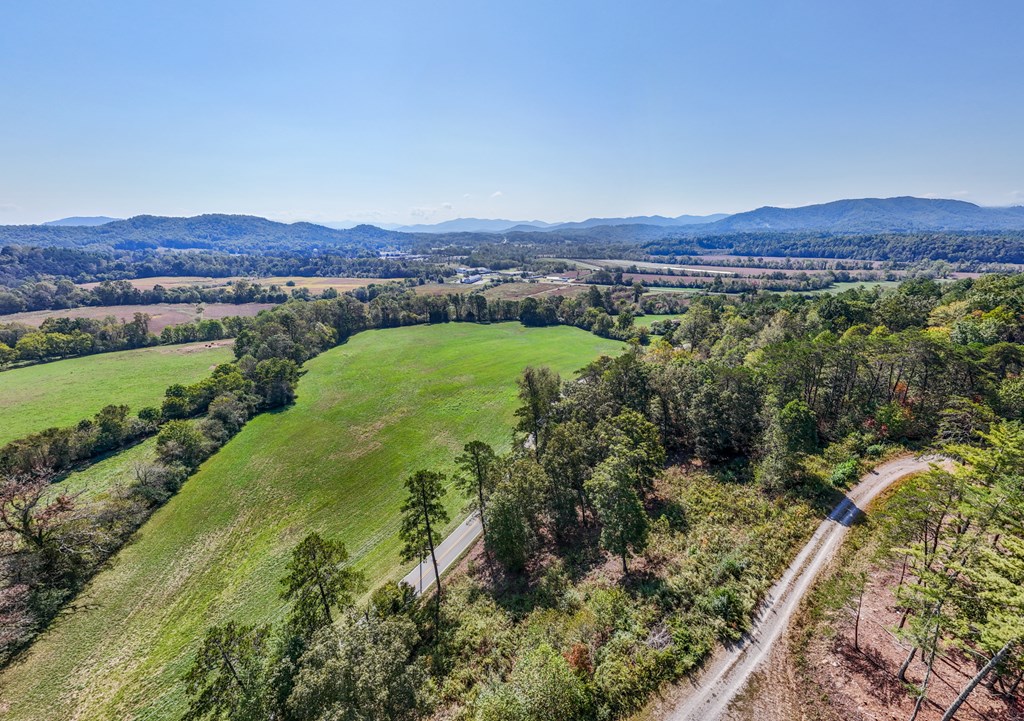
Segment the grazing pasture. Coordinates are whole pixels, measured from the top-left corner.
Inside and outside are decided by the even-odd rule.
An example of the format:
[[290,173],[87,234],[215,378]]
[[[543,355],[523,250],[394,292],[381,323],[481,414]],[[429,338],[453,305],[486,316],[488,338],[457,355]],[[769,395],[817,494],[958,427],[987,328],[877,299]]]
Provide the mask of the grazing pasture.
[[0,373],[0,445],[50,427],[71,425],[94,414],[108,404],[127,404],[134,411],[146,406],[159,406],[167,387],[175,383],[192,383],[208,375],[213,366],[233,359],[230,340],[155,347],[90,355],[12,369]]
[[131,321],[136,313],[144,313],[150,315],[149,330],[157,334],[166,326],[187,323],[203,319],[218,319],[234,316],[253,317],[261,311],[275,306],[269,303],[248,303],[240,304],[222,303],[178,304],[167,303],[162,304],[103,306],[93,306],[56,310],[30,311],[0,316],[0,323],[16,322],[38,327],[45,320],[52,317],[87,318],[101,319],[110,316],[125,321]]
[[[255,418],[188,481],[180,492],[155,514],[76,601],[75,610],[60,617],[20,661],[0,675],[8,719],[177,719],[184,708],[184,676],[206,627],[229,619],[254,624],[280,618],[284,607],[278,582],[291,549],[311,530],[345,542],[354,561],[375,584],[400,577],[398,529],[404,477],[421,467],[451,472],[454,457],[466,442],[477,438],[507,450],[516,406],[516,378],[526,364],[547,365],[567,376],[601,354],[615,354],[625,346],[570,327],[525,328],[516,322],[491,325],[451,324],[368,331],[306,363],[294,406]],[[445,500],[456,526],[465,499],[452,491]]]

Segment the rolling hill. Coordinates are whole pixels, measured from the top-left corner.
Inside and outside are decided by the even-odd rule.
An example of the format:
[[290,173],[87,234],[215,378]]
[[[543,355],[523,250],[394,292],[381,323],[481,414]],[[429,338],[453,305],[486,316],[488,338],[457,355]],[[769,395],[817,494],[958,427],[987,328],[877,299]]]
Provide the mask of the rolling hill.
[[1024,207],[1000,208],[982,207],[965,201],[908,197],[883,198],[872,198],[840,200],[828,203],[792,208],[765,207],[733,215],[708,225],[694,226],[694,230],[705,230],[718,233],[761,231],[821,231],[835,233],[861,233],[915,231],[955,231],[1024,230]]
[[277,250],[308,252],[315,250],[357,251],[363,249],[375,249],[410,240],[410,236],[366,225],[340,230],[305,222],[285,224],[254,216],[211,214],[184,218],[145,215],[94,226],[46,225],[0,226],[0,246],[7,245],[107,248],[134,250],[161,248],[187,250],[197,249],[255,253],[259,254]]
[[[295,405],[254,419],[200,469],[166,505],[159,509],[74,603],[74,610],[62,615],[20,661],[2,672],[6,720],[179,719],[184,702],[183,676],[207,626],[231,619],[246,623],[266,622],[283,614],[278,584],[290,550],[313,529],[345,542],[358,567],[368,572],[372,583],[400,576],[398,530],[403,478],[420,467],[451,471],[454,457],[468,440],[479,439],[507,450],[517,401],[515,379],[524,366],[546,364],[567,376],[602,353],[614,354],[624,346],[571,327],[526,328],[517,323],[484,325],[450,324],[367,331],[307,362]],[[464,499],[454,492],[445,499],[456,525]],[[99,470],[76,483],[109,484],[109,474]],[[103,463],[121,463],[116,456]]]

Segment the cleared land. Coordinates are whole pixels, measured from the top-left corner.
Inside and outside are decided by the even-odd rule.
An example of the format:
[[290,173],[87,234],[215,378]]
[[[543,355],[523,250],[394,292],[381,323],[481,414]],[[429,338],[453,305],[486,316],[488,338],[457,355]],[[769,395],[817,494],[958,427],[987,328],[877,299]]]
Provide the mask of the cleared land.
[[[288,287],[305,288],[318,292],[328,288],[335,288],[339,293],[375,283],[385,283],[402,279],[379,278],[276,276],[264,277],[242,276],[220,277],[184,276],[161,276],[159,277],[141,278],[129,280],[132,286],[141,290],[151,290],[157,285],[167,288],[174,288],[192,286],[213,287],[230,285],[239,280],[244,280],[264,286],[276,285],[285,286],[291,281],[294,285]],[[99,282],[83,283],[80,287],[91,288],[98,286]]]
[[649,328],[656,322],[671,319],[679,319],[683,318],[685,314],[649,314],[637,317],[634,321],[636,325]]
[[131,321],[136,313],[145,313],[151,316],[148,330],[158,333],[166,326],[191,322],[201,319],[217,319],[233,316],[253,317],[263,310],[275,307],[275,304],[261,303],[230,304],[226,303],[191,304],[169,304],[162,304],[83,307],[70,309],[22,312],[0,316],[0,323],[16,322],[38,327],[45,320],[52,317],[85,318],[101,319],[112,315],[119,320]]
[[167,387],[175,383],[192,383],[208,375],[212,367],[232,359],[231,341],[212,342],[158,347],[99,354],[13,369],[0,373],[0,445],[50,427],[71,425],[94,414],[108,404],[126,404],[136,411],[141,407],[159,405]]
[[[466,441],[477,438],[507,449],[516,401],[515,377],[526,364],[546,364],[567,375],[602,353],[617,353],[623,345],[568,327],[525,328],[515,322],[488,326],[453,324],[365,332],[307,363],[295,406],[258,417],[206,464],[143,528],[50,631],[41,637],[23,660],[0,675],[9,719],[178,718],[184,702],[182,676],[190,665],[194,647],[208,625],[232,619],[255,624],[281,616],[278,581],[291,548],[314,529],[345,542],[358,565],[375,583],[400,576],[397,533],[404,477],[420,467],[450,470],[454,456]],[[453,492],[446,503],[454,513],[465,501]],[[453,514],[452,528],[462,520]]]

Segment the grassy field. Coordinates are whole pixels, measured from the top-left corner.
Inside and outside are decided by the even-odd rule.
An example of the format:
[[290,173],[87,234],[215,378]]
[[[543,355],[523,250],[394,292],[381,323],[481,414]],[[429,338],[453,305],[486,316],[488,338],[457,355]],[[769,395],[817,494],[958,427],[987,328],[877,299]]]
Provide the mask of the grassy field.
[[94,414],[108,404],[127,404],[135,411],[144,406],[159,405],[167,387],[175,383],[192,383],[208,375],[213,366],[233,359],[230,341],[157,347],[93,355],[8,370],[0,373],[0,445],[50,427],[71,425]]
[[[453,457],[466,441],[478,438],[507,449],[516,401],[515,377],[526,364],[546,364],[567,375],[602,353],[614,353],[624,346],[569,327],[525,328],[515,322],[488,326],[457,324],[368,331],[308,362],[293,407],[258,417],[206,464],[165,507],[159,510],[62,618],[37,642],[23,662],[8,668],[0,678],[8,719],[177,719],[183,706],[182,676],[190,664],[194,647],[207,626],[230,619],[252,623],[273,620],[284,611],[277,585],[290,549],[312,529],[344,541],[361,569],[376,583],[401,574],[397,535],[403,478],[420,467],[450,470]],[[453,493],[446,499],[455,523],[464,499]]]
[[272,308],[276,304],[266,303],[248,303],[240,304],[216,303],[200,304],[161,304],[83,307],[71,309],[22,312],[0,316],[0,322],[16,322],[39,327],[45,319],[53,317],[84,318],[100,319],[112,316],[120,320],[131,321],[136,313],[145,313],[150,315],[149,332],[159,333],[166,326],[187,323],[202,319],[219,319],[231,316],[253,317],[262,310]]
[[648,314],[646,315],[637,317],[634,321],[636,325],[649,328],[656,322],[671,319],[681,319],[686,314]]
[[134,481],[134,465],[151,461],[155,458],[156,438],[152,437],[138,444],[102,459],[81,470],[70,473],[62,480],[52,486],[54,494],[65,493],[73,496],[78,504],[85,504],[105,498],[111,489],[129,484]]
[[884,291],[895,288],[899,285],[899,281],[881,281],[862,281],[838,282],[827,288],[821,290],[809,291],[808,294],[816,295],[825,294],[837,294],[849,290],[863,287],[869,289],[877,287]]

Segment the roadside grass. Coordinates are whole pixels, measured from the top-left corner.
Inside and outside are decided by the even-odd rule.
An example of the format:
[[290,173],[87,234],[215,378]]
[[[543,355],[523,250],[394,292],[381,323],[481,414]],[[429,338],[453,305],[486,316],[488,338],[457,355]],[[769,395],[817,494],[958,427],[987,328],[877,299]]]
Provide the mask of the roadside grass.
[[[567,376],[599,355],[618,352],[624,345],[569,327],[525,328],[515,322],[493,325],[451,324],[368,331],[308,362],[294,406],[256,418],[209,461],[143,527],[28,653],[0,676],[7,719],[170,719],[179,717],[184,705],[183,677],[206,627],[229,620],[255,624],[279,619],[285,610],[277,586],[292,547],[311,530],[344,541],[357,567],[366,572],[372,585],[400,577],[406,565],[399,562],[398,525],[404,478],[418,467],[452,471],[453,459],[467,441],[477,438],[507,450],[517,402],[515,379],[525,365],[547,365]],[[445,500],[455,527],[466,500],[454,491]]]
[[192,383],[208,375],[213,366],[234,359],[230,344],[217,342],[156,347],[99,354],[12,369],[0,373],[0,445],[48,428],[71,425],[94,414],[108,404],[128,404],[134,412],[145,406],[158,406],[167,387],[175,383]]

